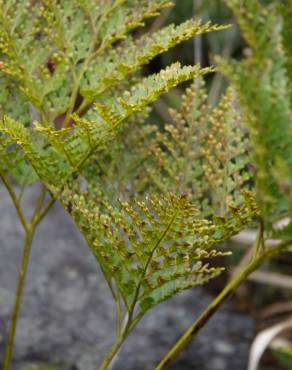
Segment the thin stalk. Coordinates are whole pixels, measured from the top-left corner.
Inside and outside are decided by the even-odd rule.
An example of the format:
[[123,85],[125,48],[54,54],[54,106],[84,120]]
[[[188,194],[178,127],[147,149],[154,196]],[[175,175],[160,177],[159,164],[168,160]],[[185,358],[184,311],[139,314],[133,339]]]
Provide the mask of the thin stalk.
[[46,205],[33,219],[32,223],[36,225],[40,224],[40,223],[50,210],[55,203],[57,201],[53,198],[51,198]]
[[117,312],[116,324],[117,336],[119,336],[121,335],[122,327],[122,320],[123,312],[121,303],[121,299],[118,293],[117,292],[116,307],[116,314]]
[[42,208],[46,195],[46,189],[43,184],[39,195],[36,201],[35,206],[34,215],[33,213],[32,220],[33,220],[37,217],[40,212],[41,212]]
[[169,367],[179,355],[217,311],[234,292],[241,283],[253,272],[269,259],[288,247],[291,243],[291,241],[287,241],[270,248],[262,253],[261,255],[256,258],[251,260],[243,270],[232,279],[222,291],[210,304],[184,334],[176,343],[158,365],[154,370],[163,370]]
[[7,342],[5,355],[4,359],[3,370],[9,370],[11,366],[15,336],[17,324],[18,320],[25,282],[30,253],[33,239],[35,232],[35,227],[33,227],[28,230],[25,237],[23,253],[19,274],[16,293],[12,314],[9,332]]
[[[117,292],[111,283],[112,282],[107,281],[111,292],[115,302],[116,306],[116,336],[117,338],[121,336],[122,330],[123,317],[123,313],[121,301],[121,298],[118,291]],[[103,273],[105,274],[104,270]]]
[[56,201],[52,198],[42,210],[40,209],[41,203],[45,196],[43,188],[42,190],[36,206],[33,218],[30,224],[25,223],[27,224],[25,229],[26,233],[24,242],[23,253],[19,273],[15,298],[11,319],[7,342],[4,358],[3,370],[10,370],[12,361],[14,344],[17,325],[20,311],[22,298],[25,285],[26,278],[31,250],[33,240],[37,227],[42,220],[46,215]]
[[2,170],[0,173],[0,176],[7,190],[14,205],[18,215],[20,221],[26,233],[28,230],[28,225],[24,214],[12,185],[9,180],[5,173]]
[[112,362],[118,353],[121,347],[128,335],[125,331],[121,336],[117,338],[113,345],[111,349],[104,360],[99,370],[105,370],[109,369],[109,368],[112,363]]
[[113,345],[104,360],[99,370],[107,370],[111,369],[118,354],[124,342],[125,342],[129,335],[140,321],[142,317],[143,316],[136,317],[135,319],[131,319],[130,315],[128,313],[127,315],[127,319],[125,320],[125,324],[119,336],[117,336],[115,341]]

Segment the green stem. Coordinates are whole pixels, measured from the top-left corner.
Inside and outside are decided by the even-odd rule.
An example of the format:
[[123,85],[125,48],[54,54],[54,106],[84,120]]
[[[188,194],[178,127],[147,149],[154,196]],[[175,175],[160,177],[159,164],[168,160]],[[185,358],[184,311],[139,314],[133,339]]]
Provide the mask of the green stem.
[[204,326],[223,304],[234,292],[237,288],[246,278],[266,261],[279,253],[290,245],[291,245],[291,241],[287,241],[270,248],[266,251],[256,258],[251,260],[249,264],[238,274],[232,279],[222,291],[210,304],[184,334],[176,343],[158,365],[154,370],[163,370],[170,366],[178,356],[193,339]]
[[43,209],[36,215],[34,217],[32,221],[33,224],[37,226],[39,224],[40,224],[43,219],[47,214],[55,203],[57,201],[53,198],[51,198]]
[[[37,202],[36,208],[31,224],[25,224],[26,226],[25,230],[26,234],[24,242],[23,253],[18,277],[16,293],[11,319],[6,348],[4,359],[3,370],[10,370],[12,361],[16,330],[18,320],[20,311],[22,298],[25,285],[26,278],[29,261],[33,239],[38,225],[46,215],[53,205],[54,203],[54,199],[51,199],[41,211],[39,202]],[[43,189],[39,199],[39,201],[44,199],[45,195]]]
[[132,320],[129,314],[125,324],[122,329],[120,335],[118,335],[116,340],[105,358],[99,370],[109,370],[120,349],[123,344],[129,335],[140,321],[142,317],[142,315]]
[[119,351],[121,347],[127,336],[122,335],[116,340],[111,349],[104,360],[99,370],[105,370],[109,369],[110,366],[114,358],[115,358]]
[[29,259],[31,248],[32,242],[35,232],[35,227],[31,227],[28,231],[25,238],[24,245],[23,254],[19,274],[16,293],[12,314],[10,327],[7,342],[5,355],[4,359],[3,370],[9,370],[11,366],[16,329],[17,324],[19,315],[21,302],[24,288],[26,275]]
[[26,233],[28,231],[28,227],[27,222],[25,218],[25,216],[19,202],[16,194],[13,188],[13,187],[5,173],[2,170],[0,173],[0,176],[7,190],[14,205],[18,215],[20,221]]

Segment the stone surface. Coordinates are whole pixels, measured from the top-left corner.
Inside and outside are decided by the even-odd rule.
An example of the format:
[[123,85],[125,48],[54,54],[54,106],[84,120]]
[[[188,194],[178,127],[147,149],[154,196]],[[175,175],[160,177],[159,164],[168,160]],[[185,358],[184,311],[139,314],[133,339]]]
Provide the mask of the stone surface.
[[[97,370],[101,359],[112,343],[115,327],[115,308],[107,286],[93,256],[69,218],[60,206],[56,205],[41,225],[34,241],[26,287],[17,334],[14,357],[14,370],[34,369],[33,364],[41,364],[43,369],[50,366],[58,366],[65,370]],[[157,307],[147,315],[128,340],[113,366],[113,370],[152,370],[154,366],[170,346],[189,325],[200,311],[209,303],[211,298],[203,289],[198,288],[180,295]],[[247,317],[233,311],[231,305],[226,305],[207,326],[172,368],[179,370],[246,370],[247,356],[251,339],[253,335],[253,322]],[[9,315],[13,301],[17,275],[21,254],[22,229],[17,220],[15,212],[5,190],[0,186],[0,212],[1,216],[0,233],[0,361],[3,356],[4,342],[8,327]],[[33,197],[33,191],[27,200],[28,208]]]

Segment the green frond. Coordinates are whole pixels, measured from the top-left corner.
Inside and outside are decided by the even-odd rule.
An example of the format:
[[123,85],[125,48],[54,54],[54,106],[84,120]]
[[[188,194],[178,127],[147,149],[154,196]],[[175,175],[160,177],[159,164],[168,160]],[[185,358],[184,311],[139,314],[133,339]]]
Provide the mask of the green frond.
[[276,40],[280,35],[276,33],[271,39],[271,32],[274,25],[278,31],[280,26],[275,24],[274,12],[269,9],[262,6],[259,0],[247,0],[243,1],[239,0],[225,0],[225,3],[231,8],[235,15],[238,23],[249,45],[253,48],[255,53],[260,54],[273,55],[274,46],[277,50],[278,44]]
[[158,55],[164,52],[178,44],[197,35],[224,29],[227,27],[214,25],[210,23],[203,24],[197,21],[189,20],[178,26],[170,25],[151,35],[146,35],[136,40],[128,40],[105,55],[102,55],[90,64],[81,85],[81,93],[87,100],[91,101],[108,89],[114,86],[124,79],[128,75],[135,72],[145,64]]
[[[29,126],[31,121],[41,122],[36,127],[28,128],[21,132],[36,140],[28,151],[19,135],[21,131],[3,133],[21,143],[23,153],[29,161],[38,161],[37,152],[43,156],[54,157],[54,163],[58,163],[57,168],[63,168],[66,173],[76,174],[96,151],[115,136],[122,123],[180,83],[213,71],[212,68],[201,69],[197,66],[182,67],[177,63],[156,74],[137,81],[129,92],[116,94],[122,90],[125,77],[133,72],[158,54],[183,41],[198,34],[219,30],[223,28],[209,23],[203,24],[189,21],[177,27],[171,26],[151,36],[144,36],[135,42],[131,40],[130,31],[142,25],[147,18],[155,16],[164,8],[173,5],[169,0],[142,1],[132,0],[103,0],[97,5],[95,1],[71,0],[60,1],[54,0],[45,0],[41,2],[30,0],[0,2],[0,76],[8,90],[0,95],[0,105],[4,109],[0,116],[8,115],[14,120]],[[93,64],[101,69],[90,76],[90,83],[94,83],[91,97],[82,98],[83,85]],[[88,113],[95,97],[101,94],[100,99],[95,106],[95,113]],[[115,92],[100,94],[115,84]],[[46,179],[44,167],[38,174],[41,179]],[[31,163],[33,168],[42,167],[36,163]],[[15,98],[22,103],[13,105]],[[110,76],[116,81],[106,82]],[[109,72],[104,73],[103,69],[105,65]],[[116,43],[127,38],[128,40]]]
[[242,192],[250,187],[250,159],[248,153],[248,133],[243,124],[244,116],[237,103],[236,95],[232,89],[228,90],[216,110],[208,105],[207,96],[203,79],[198,77],[182,97],[180,110],[171,109],[170,112],[173,122],[165,125],[164,130],[159,130],[157,126],[150,124],[144,124],[145,117],[132,116],[132,122],[126,122],[125,126],[120,130],[111,145],[100,149],[88,162],[84,168],[87,178],[94,178],[102,188],[107,188],[107,194],[111,199],[123,195],[126,199],[151,193],[158,193],[166,195],[170,192],[177,194],[188,194],[189,198],[206,216],[219,215],[225,215],[229,212],[228,203],[240,206],[243,200]]
[[51,127],[45,127],[37,126],[36,130],[42,133],[50,144],[58,151],[65,156],[74,170],[80,169],[90,156],[106,142],[110,140],[114,136],[117,129],[122,123],[133,115],[141,111],[148,105],[154,101],[162,94],[168,91],[173,87],[180,83],[193,78],[201,76],[212,71],[212,68],[207,68],[201,69],[197,66],[180,67],[180,63],[177,63],[155,75],[151,75],[135,86],[133,86],[130,92],[125,92],[115,105],[111,106],[100,104],[96,104],[96,112],[95,119],[91,121],[74,116],[74,128],[60,130],[56,130]]
[[209,220],[201,218],[200,213],[184,196],[180,197],[173,196],[149,198],[145,201],[137,201],[133,203],[121,201],[116,205],[112,206],[100,192],[91,188],[84,192],[77,192],[75,184],[64,188],[61,199],[62,203],[74,219],[101,265],[106,277],[111,282],[113,278],[128,311],[132,312],[134,307],[139,309],[136,315],[143,315],[147,310],[178,292],[190,287],[206,282],[220,273],[223,269],[210,267],[206,259],[224,255],[225,253],[213,249],[220,243],[239,231],[244,225],[248,224],[257,213],[257,209],[252,196],[247,193],[245,204],[240,208],[232,208],[229,218],[216,218]]
[[[68,62],[62,58],[50,40],[47,39],[46,34],[47,30],[43,16],[44,9],[38,1],[35,5],[32,1],[20,1],[15,4],[11,2],[0,2],[0,57],[2,65],[1,72],[13,79],[19,90],[23,92],[27,99],[40,112],[45,111],[50,114],[55,110],[62,112],[68,108],[68,99],[65,97],[70,93],[70,88],[68,76]],[[50,71],[51,67],[55,71]]]
[[198,65],[194,66],[181,66],[180,63],[175,63],[158,73],[145,78],[139,83],[136,85],[132,86],[131,90],[124,92],[123,96],[119,98],[117,103],[113,108],[100,104],[96,104],[96,110],[105,121],[114,126],[118,125],[120,121],[124,120],[133,114],[139,112],[156,100],[163,94],[167,92],[179,84],[188,80],[199,77],[214,71],[213,67],[201,68]]

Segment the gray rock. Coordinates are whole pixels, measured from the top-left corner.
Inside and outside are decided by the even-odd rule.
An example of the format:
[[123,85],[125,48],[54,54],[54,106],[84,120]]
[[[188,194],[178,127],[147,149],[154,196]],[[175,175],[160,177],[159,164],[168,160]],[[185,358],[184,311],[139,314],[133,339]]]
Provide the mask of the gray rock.
[[[106,283],[94,258],[78,231],[62,208],[57,204],[41,225],[34,241],[26,286],[17,333],[14,356],[14,370],[34,369],[33,364],[47,365],[64,370],[96,370],[114,338],[115,326],[115,307]],[[155,308],[144,319],[127,341],[114,366],[114,370],[152,370],[154,366],[167,350],[179,337],[211,299],[203,289],[197,288],[182,294]],[[176,363],[172,369],[183,370],[199,369],[204,370],[244,370],[246,366],[248,350],[254,330],[253,323],[247,316],[234,312],[228,303],[207,326]],[[0,237],[0,364],[3,357],[4,343],[7,334],[10,311],[13,303],[17,274],[21,256],[22,230],[10,201],[4,188],[0,187],[0,210],[1,216]],[[28,209],[33,196],[32,191],[27,200]]]

